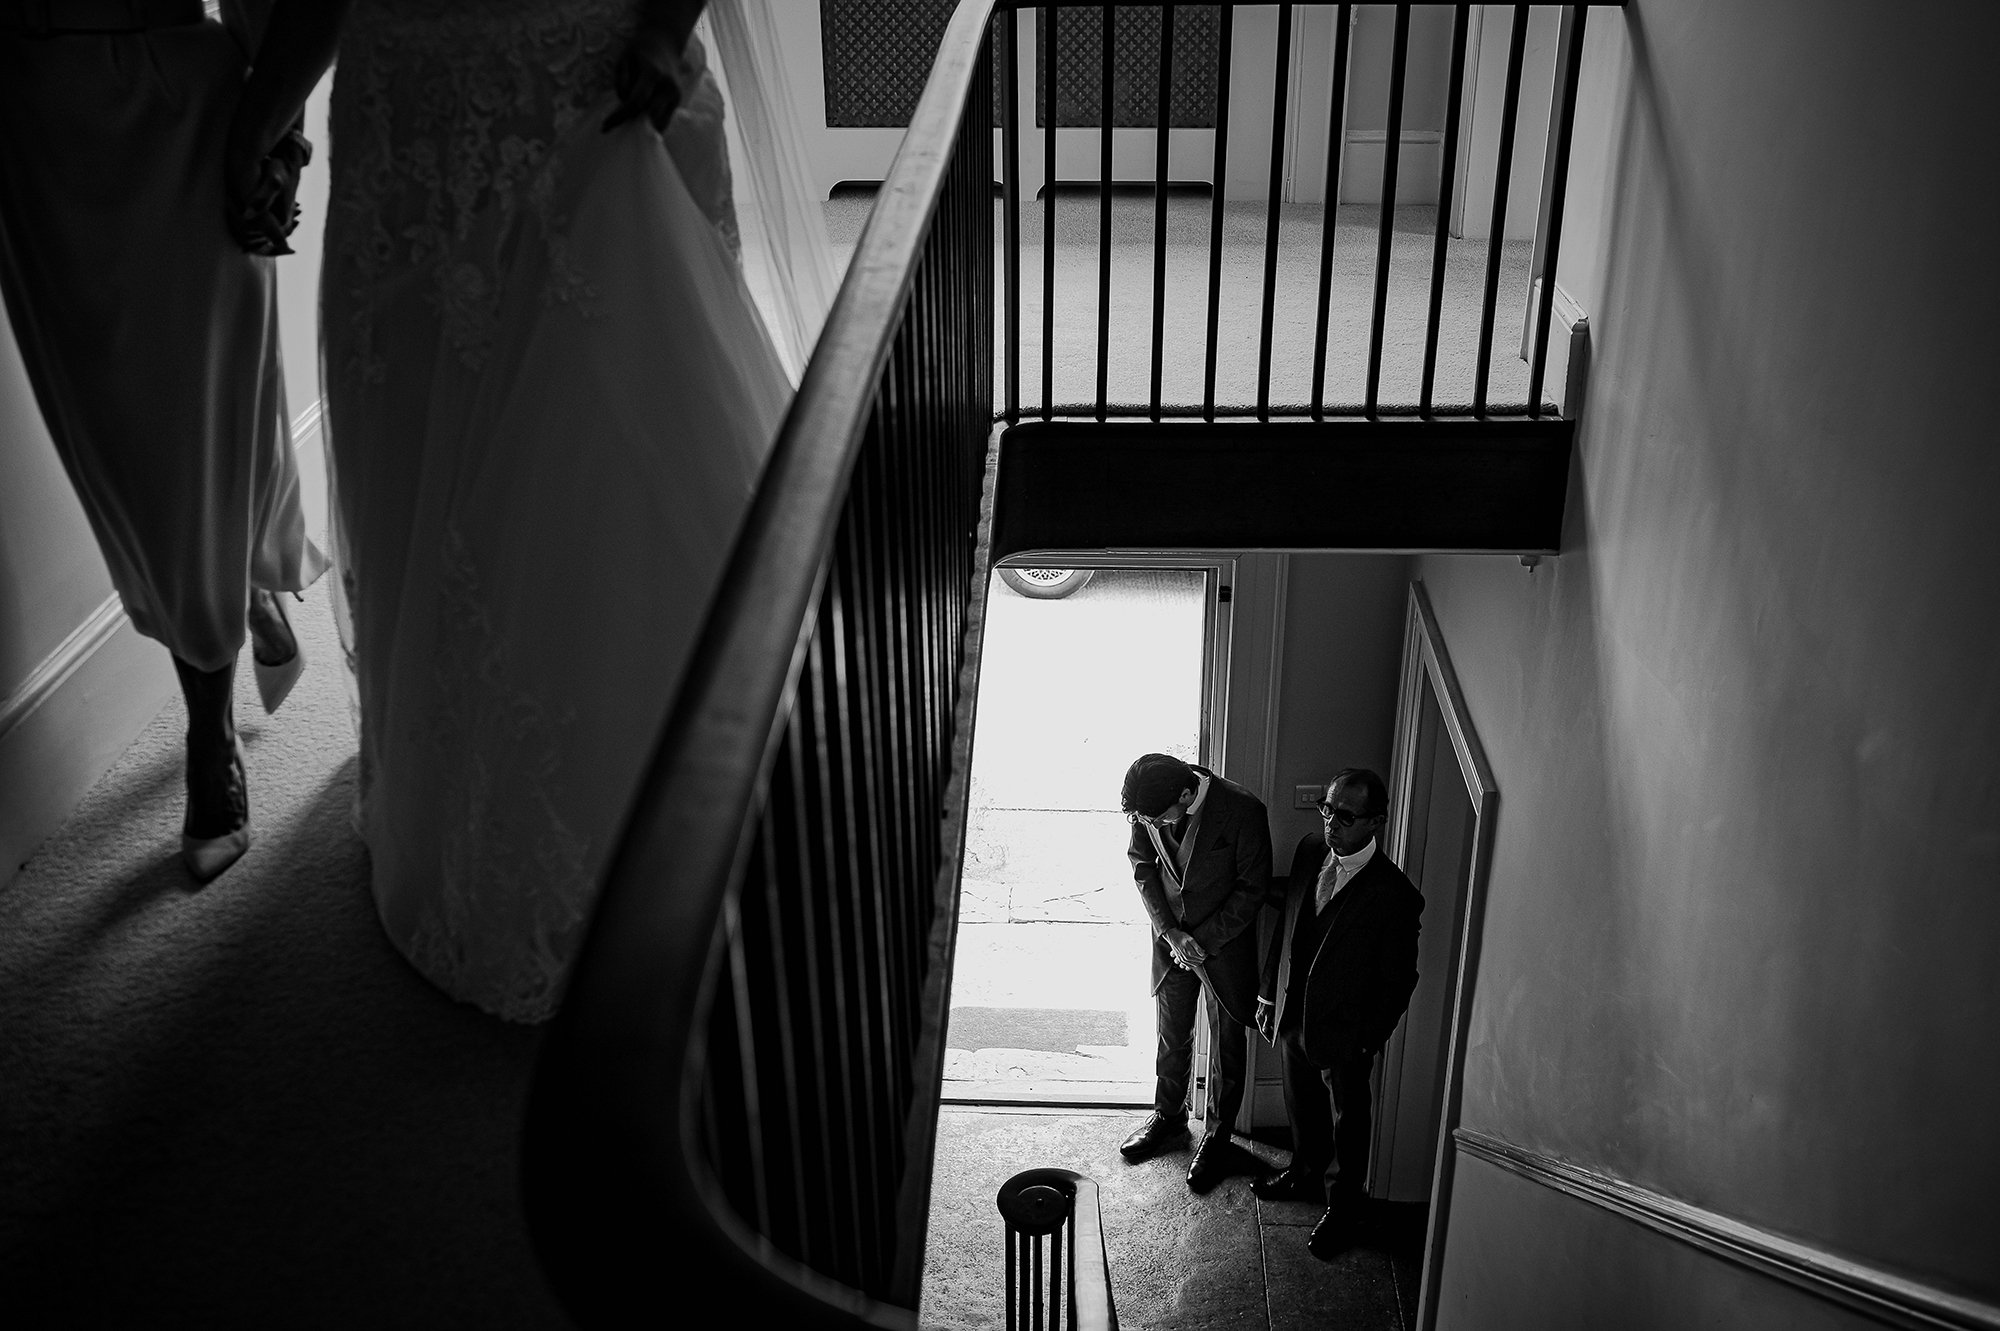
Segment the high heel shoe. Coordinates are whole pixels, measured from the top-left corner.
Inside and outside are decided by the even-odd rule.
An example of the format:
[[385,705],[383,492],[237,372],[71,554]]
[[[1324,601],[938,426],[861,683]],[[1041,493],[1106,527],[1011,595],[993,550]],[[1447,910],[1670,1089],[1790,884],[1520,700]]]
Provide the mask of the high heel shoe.
[[256,615],[252,615],[253,660],[255,678],[260,699],[267,714],[276,713],[302,674],[305,660],[302,648],[290,625],[280,597],[274,593],[258,591],[253,594],[253,605],[263,604],[267,615],[274,618],[290,642],[290,654],[276,663],[267,663],[255,627]]
[[194,819],[194,771],[190,760],[189,785],[189,809],[182,836],[182,861],[197,883],[206,884],[224,872],[246,853],[251,842],[246,776],[241,748],[239,743],[232,747],[229,758],[229,788],[227,796],[238,821],[234,828],[218,835],[199,837],[190,834],[187,829]]
[[183,835],[182,844],[183,863],[197,883],[206,884],[224,872],[247,852],[252,838],[247,820],[242,827],[221,837],[201,839]]

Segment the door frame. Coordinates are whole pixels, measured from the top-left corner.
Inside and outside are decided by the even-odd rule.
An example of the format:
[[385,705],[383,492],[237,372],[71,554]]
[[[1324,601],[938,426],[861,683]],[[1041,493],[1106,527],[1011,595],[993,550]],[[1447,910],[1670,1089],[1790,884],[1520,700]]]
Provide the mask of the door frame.
[[[1239,578],[1238,556],[1207,551],[1182,553],[1149,551],[1108,553],[1102,549],[1091,551],[1037,550],[1017,553],[994,562],[989,577],[1003,567],[1199,570],[1205,575],[1208,589],[1204,599],[1202,676],[1196,762],[1217,771],[1226,751],[1234,591]],[[1207,1023],[1198,1006],[1190,1088],[1191,1115],[1202,1118],[1206,1108]],[[1020,1099],[983,1099],[956,1103],[1061,1105],[1132,1108],[1093,1097],[1072,1101],[1038,1094]],[[1252,1096],[1246,1093],[1237,1129],[1247,1131]],[[1254,1082],[1254,1062],[1246,1071],[1246,1087]]]
[[1427,686],[1435,696],[1454,758],[1473,810],[1472,859],[1461,902],[1444,1074],[1437,1148],[1426,1229],[1417,1323],[1421,1331],[1434,1326],[1456,1152],[1454,1136],[1459,1120],[1462,1081],[1499,796],[1498,785],[1474,727],[1424,584],[1417,578],[1410,586],[1390,788],[1389,854],[1395,863],[1405,863],[1414,800],[1423,689]]

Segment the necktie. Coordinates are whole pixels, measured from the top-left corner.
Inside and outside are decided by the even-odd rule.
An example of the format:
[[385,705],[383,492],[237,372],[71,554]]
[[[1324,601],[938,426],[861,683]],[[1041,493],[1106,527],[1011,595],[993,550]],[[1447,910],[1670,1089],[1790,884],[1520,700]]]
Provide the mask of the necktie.
[[1317,878],[1315,892],[1315,911],[1324,910],[1338,889],[1339,860],[1337,856],[1330,855]]
[[1183,893],[1179,863],[1179,841],[1174,824],[1157,824],[1154,829],[1157,839],[1157,847],[1162,852],[1161,871],[1162,884],[1171,910],[1178,919],[1182,913]]

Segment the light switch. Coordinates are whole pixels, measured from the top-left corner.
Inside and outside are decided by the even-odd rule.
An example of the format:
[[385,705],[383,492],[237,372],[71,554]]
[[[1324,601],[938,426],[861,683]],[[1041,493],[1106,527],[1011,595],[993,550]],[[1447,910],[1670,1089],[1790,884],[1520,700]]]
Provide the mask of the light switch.
[[1315,809],[1324,793],[1324,786],[1317,784],[1295,786],[1294,809]]

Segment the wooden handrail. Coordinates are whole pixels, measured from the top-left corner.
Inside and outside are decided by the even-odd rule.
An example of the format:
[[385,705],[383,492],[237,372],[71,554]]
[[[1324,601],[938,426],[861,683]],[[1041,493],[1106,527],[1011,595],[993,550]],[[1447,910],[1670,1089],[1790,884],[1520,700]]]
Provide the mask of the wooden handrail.
[[[581,1325],[674,1324],[694,1296],[722,1291],[746,1323],[803,1327],[913,1326],[923,1208],[900,1205],[899,1253],[886,1253],[844,1221],[899,1189],[926,1189],[943,1037],[939,936],[949,943],[965,785],[947,780],[968,719],[962,648],[973,605],[980,478],[991,417],[992,229],[987,31],[994,0],[963,0],[782,429],[610,868],[563,1009],[548,1032],[531,1094],[522,1165],[531,1236],[556,1292]],[[873,1162],[873,1172],[797,1192],[799,1215],[765,1213],[786,1182],[764,1175],[782,1153],[797,1182],[809,1166],[836,1175],[801,1127],[839,1118],[848,1151]],[[790,1079],[829,1075],[806,1049],[838,1040],[840,1096]],[[788,1051],[789,1121],[761,1080]],[[746,1130],[755,1179],[734,1177],[735,1145]],[[755,927],[774,956],[742,955]],[[770,1043],[746,1052],[716,1033]],[[795,851],[801,871],[788,875],[777,862]],[[823,931],[797,935],[801,914]]]

